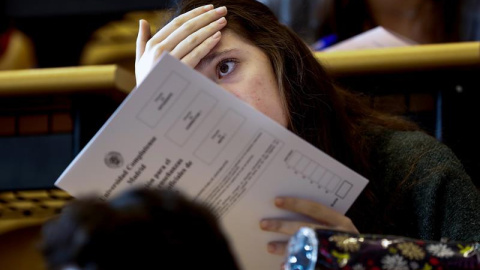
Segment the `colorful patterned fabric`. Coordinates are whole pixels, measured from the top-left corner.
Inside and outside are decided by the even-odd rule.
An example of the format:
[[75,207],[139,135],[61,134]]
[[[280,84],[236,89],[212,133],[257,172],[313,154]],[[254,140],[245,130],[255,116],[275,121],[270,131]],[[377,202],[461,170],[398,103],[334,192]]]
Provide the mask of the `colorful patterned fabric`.
[[395,236],[373,235],[359,235],[327,230],[316,230],[316,235],[318,239],[318,255],[315,269],[350,269],[355,270],[372,269],[401,270],[414,269],[431,270],[454,269],[480,269],[480,242],[454,242],[442,241],[438,242],[399,237]]

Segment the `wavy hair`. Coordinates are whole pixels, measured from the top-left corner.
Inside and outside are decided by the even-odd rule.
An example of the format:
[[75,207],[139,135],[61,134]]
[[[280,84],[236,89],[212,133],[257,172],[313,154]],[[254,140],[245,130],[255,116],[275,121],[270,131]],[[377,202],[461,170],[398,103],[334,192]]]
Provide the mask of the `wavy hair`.
[[[383,127],[396,130],[417,130],[417,125],[398,117],[389,115],[374,110],[360,100],[358,95],[335,86],[332,80],[326,71],[313,55],[310,49],[303,40],[287,27],[281,24],[270,9],[256,0],[185,0],[180,2],[174,16],[177,16],[197,7],[212,3],[215,7],[226,6],[228,10],[226,29],[233,31],[259,48],[268,56],[276,76],[280,92],[289,122],[288,129],[313,145],[372,181],[380,181],[384,179],[374,179],[370,171],[371,163],[370,151],[374,144],[370,132],[378,127]],[[367,188],[358,201],[361,205],[368,204],[375,204],[375,199],[372,192]],[[368,211],[374,211],[375,207],[367,207]],[[361,230],[363,225],[358,225]]]

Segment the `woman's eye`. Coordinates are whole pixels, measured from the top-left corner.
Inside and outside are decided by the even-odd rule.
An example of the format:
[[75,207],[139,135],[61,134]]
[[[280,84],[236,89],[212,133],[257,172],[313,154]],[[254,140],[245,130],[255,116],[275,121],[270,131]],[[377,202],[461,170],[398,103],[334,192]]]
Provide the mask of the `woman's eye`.
[[228,75],[229,74],[235,69],[237,62],[233,60],[229,59],[231,60],[226,60],[219,63],[217,67],[217,74],[218,78],[221,78]]

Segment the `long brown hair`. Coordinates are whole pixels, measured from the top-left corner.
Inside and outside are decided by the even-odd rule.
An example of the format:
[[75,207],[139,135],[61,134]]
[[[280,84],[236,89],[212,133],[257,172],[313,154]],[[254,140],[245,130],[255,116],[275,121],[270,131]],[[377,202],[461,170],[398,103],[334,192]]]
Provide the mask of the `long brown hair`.
[[318,62],[304,42],[288,28],[280,23],[268,7],[254,0],[186,0],[181,2],[174,16],[176,16],[199,6],[211,3],[215,6],[227,6],[228,10],[227,19],[227,28],[245,38],[260,49],[269,57],[278,81],[280,92],[286,107],[289,120],[289,129],[318,148],[355,170],[368,176],[368,171],[365,171],[365,160],[362,149],[362,137],[366,123],[402,130],[412,129],[414,125],[401,119],[384,115],[371,109],[359,100],[354,94],[336,87],[324,69]]
[[[179,15],[199,6],[212,3],[215,7],[226,6],[228,10],[227,18],[227,28],[246,39],[259,48],[269,57],[274,71],[289,119],[289,129],[313,145],[349,167],[373,181],[370,177],[370,149],[373,144],[368,133],[373,127],[384,127],[396,130],[411,130],[416,129],[416,125],[400,118],[387,115],[373,110],[367,105],[361,102],[355,94],[339,88],[335,86],[325,70],[316,59],[306,44],[294,33],[288,28],[280,23],[272,12],[264,5],[255,0],[186,0],[181,2],[175,16]],[[362,200],[366,203],[371,204],[375,201],[371,192],[367,189]]]

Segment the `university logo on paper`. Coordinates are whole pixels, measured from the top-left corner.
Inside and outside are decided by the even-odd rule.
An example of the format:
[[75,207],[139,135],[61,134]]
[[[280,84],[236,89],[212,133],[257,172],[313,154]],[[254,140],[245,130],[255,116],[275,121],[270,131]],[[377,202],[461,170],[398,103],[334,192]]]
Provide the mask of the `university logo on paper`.
[[106,166],[113,169],[118,168],[123,166],[124,162],[124,160],[122,156],[119,152],[114,151],[110,151],[112,152],[107,153],[104,159]]

